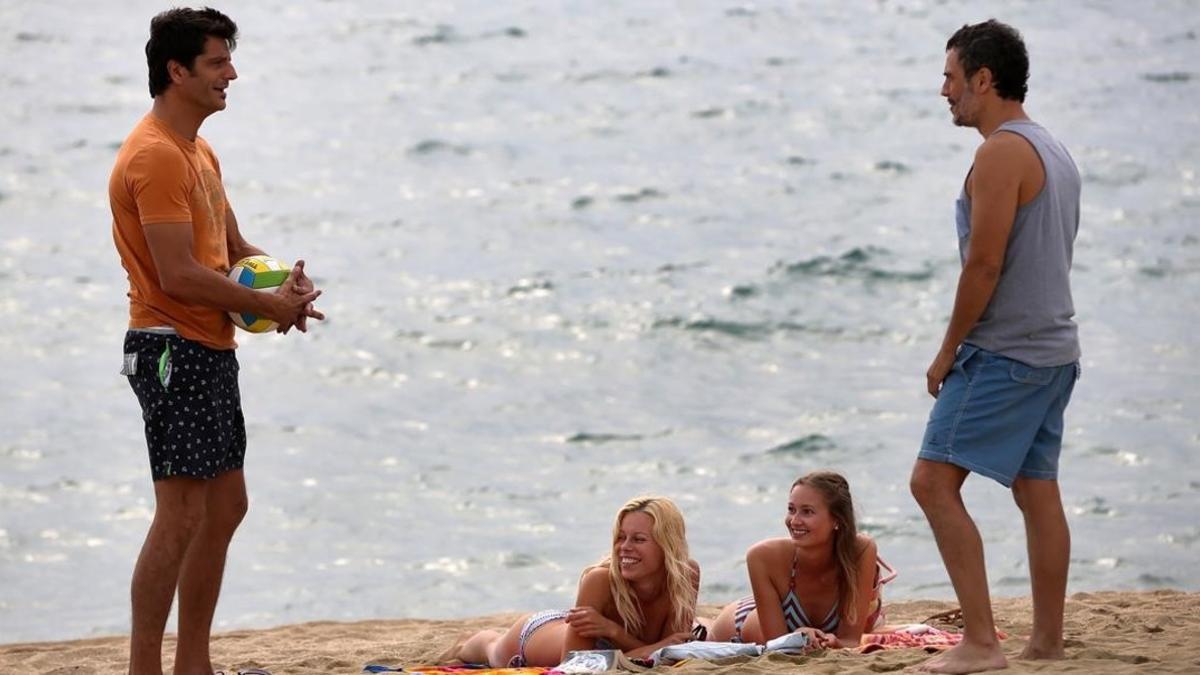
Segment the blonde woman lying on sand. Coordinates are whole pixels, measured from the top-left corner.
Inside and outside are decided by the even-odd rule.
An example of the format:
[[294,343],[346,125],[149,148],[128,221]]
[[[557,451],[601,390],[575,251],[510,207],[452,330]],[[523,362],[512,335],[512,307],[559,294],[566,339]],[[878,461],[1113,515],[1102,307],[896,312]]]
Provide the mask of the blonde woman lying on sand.
[[643,658],[661,647],[690,640],[700,580],[699,565],[689,557],[683,516],[671,499],[652,496],[633,498],[620,509],[614,523],[610,553],[598,563],[583,570],[573,609],[543,611],[521,617],[506,631],[484,630],[466,639],[445,653],[441,660],[488,664],[492,667],[521,666],[553,666],[560,663],[568,651],[604,648],[622,649],[630,658]]
[[709,640],[762,643],[791,632],[808,633],[810,645],[827,648],[857,647],[862,634],[883,621],[879,585],[891,579],[880,577],[880,570],[892,571],[878,560],[876,546],[871,537],[857,532],[850,490],[845,478],[834,472],[813,472],[795,481],[790,492],[784,523],[790,536],[768,539],[754,544],[745,555],[753,594],[725,607],[709,629]]

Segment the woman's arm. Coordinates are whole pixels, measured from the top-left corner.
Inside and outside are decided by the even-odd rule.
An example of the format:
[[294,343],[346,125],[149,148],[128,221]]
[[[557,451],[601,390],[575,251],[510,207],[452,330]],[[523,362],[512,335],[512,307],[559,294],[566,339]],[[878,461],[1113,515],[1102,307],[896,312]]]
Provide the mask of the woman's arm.
[[628,650],[623,650],[628,658],[644,659],[654,652],[663,647],[680,644],[690,641],[693,637],[690,631],[679,631],[681,632],[672,633],[657,642]]
[[773,554],[773,541],[767,540],[754,545],[747,551],[746,559],[750,582],[756,605],[756,610],[764,642],[788,633],[780,602],[780,596],[771,577],[772,569],[779,565],[779,556]]
[[603,638],[614,644],[618,649],[626,650],[642,645],[620,625],[604,616],[603,610],[612,603],[608,568],[595,567],[586,570],[580,581],[575,606],[569,611],[566,621],[568,627],[563,646],[563,658],[569,651],[593,649],[596,639]]
[[838,630],[836,643],[828,646],[834,647],[849,648],[858,647],[862,635],[867,627],[866,623],[874,597],[874,583],[877,567],[877,545],[868,535],[859,534],[859,553],[857,569],[857,579],[855,615],[856,619],[853,623],[845,619],[847,613],[843,610]]

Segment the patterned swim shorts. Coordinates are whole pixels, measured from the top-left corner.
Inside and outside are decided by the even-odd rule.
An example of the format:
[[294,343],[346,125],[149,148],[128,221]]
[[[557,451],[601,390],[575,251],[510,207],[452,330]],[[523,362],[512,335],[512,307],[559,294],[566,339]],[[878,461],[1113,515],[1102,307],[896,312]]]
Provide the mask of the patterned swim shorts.
[[234,350],[215,350],[180,336],[129,330],[124,339],[125,365],[123,370],[141,406],[153,481],[179,476],[210,480],[225,472],[242,468],[246,446],[246,436],[238,383],[238,364]]

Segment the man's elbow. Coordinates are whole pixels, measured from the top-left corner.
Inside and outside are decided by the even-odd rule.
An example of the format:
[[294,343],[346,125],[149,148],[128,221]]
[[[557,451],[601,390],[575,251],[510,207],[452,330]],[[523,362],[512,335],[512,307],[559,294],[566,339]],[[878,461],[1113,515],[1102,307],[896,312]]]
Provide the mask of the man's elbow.
[[159,269],[159,278],[160,286],[165,294],[174,300],[185,303],[189,301],[189,292],[194,286],[188,276],[186,270],[174,268]]
[[973,276],[980,280],[994,283],[998,280],[1001,274],[1003,265],[1001,260],[995,260],[984,258],[969,260],[966,266],[966,271]]

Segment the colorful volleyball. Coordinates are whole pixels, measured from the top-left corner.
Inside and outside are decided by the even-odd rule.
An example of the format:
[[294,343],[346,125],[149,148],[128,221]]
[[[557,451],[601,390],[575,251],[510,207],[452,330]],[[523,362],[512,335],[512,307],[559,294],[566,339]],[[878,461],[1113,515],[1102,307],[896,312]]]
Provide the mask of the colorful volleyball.
[[[256,255],[244,258],[232,266],[229,272],[229,278],[241,285],[263,292],[273,292],[284,283],[290,271],[290,267],[267,255]],[[278,323],[250,313],[240,313],[230,312],[230,317],[238,327],[250,332],[257,333],[267,332],[276,328]]]

